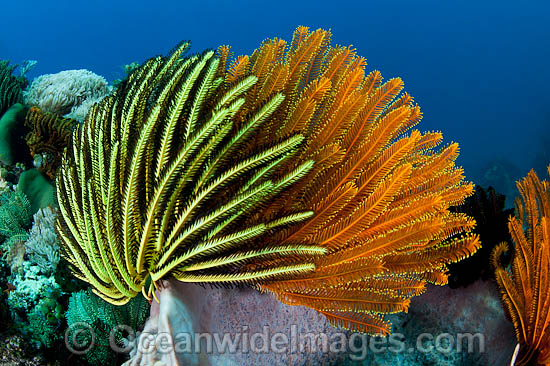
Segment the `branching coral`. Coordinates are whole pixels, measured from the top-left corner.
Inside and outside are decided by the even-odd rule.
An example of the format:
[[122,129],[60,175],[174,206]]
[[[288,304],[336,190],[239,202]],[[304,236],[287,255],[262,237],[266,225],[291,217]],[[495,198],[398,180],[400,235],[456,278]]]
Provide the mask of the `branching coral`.
[[60,259],[60,249],[55,230],[55,221],[57,217],[56,211],[51,206],[38,211],[34,216],[34,220],[33,225],[30,231],[29,237],[25,243],[26,253],[30,262],[34,263],[39,267],[43,274],[48,275],[54,274]]
[[31,342],[35,348],[50,347],[56,341],[60,340],[62,337],[60,330],[61,323],[64,315],[62,306],[60,302],[63,294],[58,285],[53,281],[53,277],[47,277],[39,276],[36,278],[44,281],[35,282],[35,279],[31,279],[21,282],[16,283],[28,289],[29,284],[31,289],[28,300],[32,294],[40,294],[40,296],[29,302],[26,308],[15,308],[23,298],[11,294],[8,298],[8,304],[19,311],[15,316],[15,319],[19,332],[27,337]]
[[57,229],[64,244],[64,253],[78,277],[90,283],[96,293],[114,304],[123,304],[145,287],[150,277],[149,296],[162,278],[173,277],[181,281],[225,285],[247,283],[271,292],[287,304],[311,306],[339,326],[371,333],[388,333],[390,325],[383,321],[381,314],[408,310],[409,298],[422,293],[426,282],[447,283],[446,265],[469,255],[479,247],[477,236],[468,234],[475,222],[465,214],[451,213],[448,207],[461,203],[473,190],[473,185],[463,181],[463,170],[453,165],[458,153],[457,143],[439,147],[443,137],[437,132],[421,133],[413,129],[422,115],[398,78],[383,83],[379,71],[365,75],[365,60],[348,47],[330,47],[330,32],[299,27],[290,45],[279,39],[267,40],[252,55],[230,60],[228,47],[190,57],[179,58],[186,45],[179,46],[167,57],[152,58],[130,75],[114,94],[92,108],[84,124],[75,133],[64,157],[57,183],[61,215]]
[[[520,348],[514,366],[535,365],[550,365],[550,183],[545,180],[541,182],[536,173],[532,169],[526,177],[516,183],[522,199],[516,199],[516,216],[511,216],[508,225],[510,233],[514,242],[514,254],[510,268],[501,264],[501,256],[510,249],[505,242],[498,245],[493,252],[492,262],[496,269],[495,275],[500,288],[504,307],[514,325]],[[548,172],[550,176],[550,166]]]

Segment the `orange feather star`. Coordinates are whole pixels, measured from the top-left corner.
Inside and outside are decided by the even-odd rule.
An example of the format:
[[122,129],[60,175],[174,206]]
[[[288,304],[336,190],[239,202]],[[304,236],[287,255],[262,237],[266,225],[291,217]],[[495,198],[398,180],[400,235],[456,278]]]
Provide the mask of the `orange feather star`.
[[[547,180],[541,181],[532,169],[525,178],[516,183],[522,199],[516,199],[516,216],[511,216],[508,225],[510,233],[515,244],[514,254],[511,264],[511,268],[506,268],[501,264],[500,257],[509,250],[508,244],[503,242],[494,249],[492,259],[504,307],[511,319],[516,331],[516,337],[519,343],[520,351],[515,361],[514,366],[533,365],[550,365],[550,186]],[[550,175],[550,166],[547,171]]]
[[390,324],[382,319],[384,313],[407,311],[411,297],[423,293],[426,281],[442,285],[447,282],[447,264],[471,255],[479,246],[478,237],[469,233],[476,223],[470,217],[449,212],[450,206],[459,204],[473,192],[473,184],[464,182],[463,170],[453,164],[458,155],[458,144],[452,144],[438,149],[442,139],[439,132],[422,133],[412,128],[421,120],[421,112],[409,94],[402,93],[403,83],[398,77],[384,83],[378,70],[365,75],[365,59],[357,56],[351,47],[330,47],[330,32],[322,30],[312,32],[306,27],[298,27],[289,47],[280,39],[266,40],[250,57],[242,56],[230,62],[226,61],[227,47],[218,49],[222,62],[230,65],[224,80],[229,87],[244,76],[255,75],[259,81],[246,95],[245,105],[251,108],[276,93],[285,94],[285,99],[255,141],[258,146],[274,139],[297,133],[304,135],[306,144],[296,158],[288,161],[281,171],[289,171],[311,159],[315,162],[313,169],[306,177],[285,192],[262,212],[268,217],[276,217],[291,210],[312,210],[315,214],[313,218],[283,231],[273,237],[274,241],[291,244],[302,243],[321,245],[329,249],[329,253],[315,261],[316,269],[310,272],[260,283],[258,289],[274,293],[285,304],[310,306],[325,315],[329,321],[338,326],[374,334],[389,334]]

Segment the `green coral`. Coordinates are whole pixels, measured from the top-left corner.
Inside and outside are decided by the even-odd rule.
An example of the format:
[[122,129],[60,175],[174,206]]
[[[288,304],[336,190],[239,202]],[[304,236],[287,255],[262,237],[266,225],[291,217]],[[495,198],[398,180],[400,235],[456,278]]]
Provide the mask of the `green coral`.
[[24,126],[25,116],[28,110],[22,104],[16,103],[9,108],[0,117],[0,162],[6,165],[11,165],[15,163],[15,157],[29,156],[28,148],[24,141],[24,137],[26,134],[26,127]]
[[23,228],[29,224],[31,219],[30,210],[30,204],[24,193],[20,192],[7,191],[0,194],[0,234],[6,238],[8,238],[15,234],[20,233],[23,229]]
[[26,230],[30,224],[32,216],[30,203],[25,194],[17,191],[5,191],[0,194],[0,238],[6,239],[0,245],[2,252],[2,259],[6,260],[11,247],[14,243],[27,241],[28,235]]
[[[22,244],[28,237],[26,230],[31,220],[30,205],[25,195],[20,192],[6,191],[0,193],[0,274],[2,288],[0,294],[0,319],[7,320],[0,325],[0,330],[8,326],[7,321],[10,317],[10,313],[8,305],[8,292],[5,287],[10,270],[14,272],[14,269],[19,268],[23,262],[23,257]],[[11,248],[17,244],[19,250],[11,252]],[[21,269],[18,273],[24,273]]]
[[[86,349],[91,346],[90,351],[86,353],[87,360],[93,365],[106,365],[115,363],[116,355],[110,347],[109,338],[112,331],[116,344],[121,347],[125,347],[124,334],[117,326],[126,326],[135,331],[142,327],[149,313],[149,304],[143,297],[139,296],[132,299],[126,304],[122,306],[113,305],[96,296],[89,290],[72,293],[66,315],[69,331],[68,336],[69,341],[75,340],[74,344],[82,345]],[[95,339],[91,339],[90,326]],[[78,333],[79,329],[84,331]]]
[[18,181],[17,190],[23,192],[28,197],[31,204],[31,212],[34,214],[41,208],[55,205],[55,201],[54,197],[55,191],[54,187],[44,174],[37,169],[33,168],[26,171],[21,174]]
[[9,165],[13,164],[14,156],[18,155],[19,151],[15,151],[17,147],[22,146],[17,140],[23,136],[22,130],[25,129],[23,125],[26,109],[21,103],[23,102],[22,91],[26,86],[28,82],[23,73],[27,71],[28,67],[22,67],[22,74],[17,77],[13,75],[13,70],[18,66],[10,66],[8,61],[0,60],[0,161],[5,164]]
[[[36,307],[27,315],[28,325],[25,329],[33,330],[26,332],[25,330],[21,333],[28,333],[34,343],[36,348],[40,348],[41,344],[45,347],[51,347],[52,344],[56,339],[55,335],[58,328],[57,323],[58,320],[55,320],[55,323],[51,323],[42,312],[40,309],[44,307],[41,305],[40,307]],[[61,304],[56,303],[57,305]]]
[[64,316],[64,311],[61,301],[62,292],[59,287],[46,289],[42,297],[32,309],[30,309],[26,316],[26,322],[20,321],[20,327],[19,332],[30,340],[36,348],[45,347],[51,347],[52,344],[62,338],[62,333],[60,330]]
[[114,87],[117,87],[129,78],[130,74],[139,68],[140,64],[137,62],[132,62],[132,63],[124,65],[123,67],[124,73],[125,74],[123,78],[113,80],[113,83],[112,83]]

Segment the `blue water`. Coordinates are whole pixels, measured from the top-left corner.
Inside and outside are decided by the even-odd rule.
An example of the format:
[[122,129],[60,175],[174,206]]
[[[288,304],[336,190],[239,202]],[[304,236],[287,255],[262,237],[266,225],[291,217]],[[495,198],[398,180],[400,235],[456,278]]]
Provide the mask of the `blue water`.
[[550,98],[548,93],[550,48],[550,1],[457,1],[453,0],[421,1],[205,1],[198,2],[178,1],[23,1],[2,1],[2,19],[0,23],[0,58],[20,62],[26,59],[38,59],[38,65],[29,76],[33,77],[66,69],[87,68],[111,80],[122,77],[122,65],[167,52],[181,39],[191,40],[195,52],[229,43],[237,55],[252,52],[264,38],[277,36],[290,40],[293,30],[299,25],[332,29],[334,43],[346,45],[353,44],[361,55],[367,57],[369,69],[378,68],[386,78],[400,76],[405,80],[406,88],[422,107],[425,116],[419,128],[426,130],[441,130],[448,141],[459,141],[462,147],[460,162],[466,169],[467,177],[475,180],[482,175],[484,166],[498,158],[517,168],[517,178],[536,165],[539,169],[550,161]]

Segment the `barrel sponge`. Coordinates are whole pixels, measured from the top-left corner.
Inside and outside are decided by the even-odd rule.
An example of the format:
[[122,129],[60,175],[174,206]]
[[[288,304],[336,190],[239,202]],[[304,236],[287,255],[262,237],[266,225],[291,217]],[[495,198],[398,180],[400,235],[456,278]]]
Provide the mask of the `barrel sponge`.
[[55,205],[55,189],[52,183],[48,180],[44,174],[37,169],[33,168],[25,171],[20,176],[16,190],[24,193],[29,199],[31,206],[31,211],[33,215],[41,208]]
[[19,103],[16,103],[9,108],[4,114],[0,116],[0,162],[5,165],[11,165],[15,163],[18,156],[20,157],[24,155],[23,150],[28,149],[24,143],[25,128],[24,126],[25,116],[27,112],[26,107]]
[[81,105],[87,100],[100,100],[110,92],[110,88],[105,78],[85,69],[60,71],[59,73],[41,75],[34,80],[31,85],[24,93],[25,103],[32,106],[36,106],[45,111],[64,115],[69,113]]

